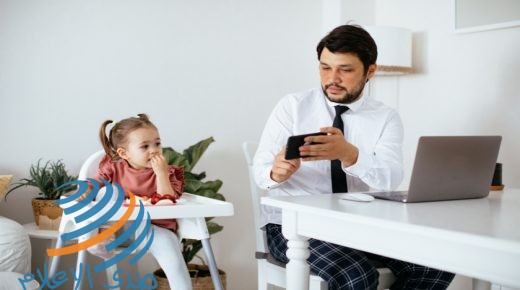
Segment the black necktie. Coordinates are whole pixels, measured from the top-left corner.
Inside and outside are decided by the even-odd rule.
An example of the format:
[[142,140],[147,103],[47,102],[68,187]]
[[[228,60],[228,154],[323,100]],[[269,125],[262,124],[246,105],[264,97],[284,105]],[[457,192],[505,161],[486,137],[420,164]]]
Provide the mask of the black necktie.
[[[345,173],[343,170],[340,160],[331,160],[331,169],[332,191],[333,193],[348,192],[347,182]],[[340,129],[343,134],[344,128],[343,119],[342,121],[341,115],[349,109],[347,106],[343,106],[337,105],[335,108],[336,114],[333,123],[333,127]]]

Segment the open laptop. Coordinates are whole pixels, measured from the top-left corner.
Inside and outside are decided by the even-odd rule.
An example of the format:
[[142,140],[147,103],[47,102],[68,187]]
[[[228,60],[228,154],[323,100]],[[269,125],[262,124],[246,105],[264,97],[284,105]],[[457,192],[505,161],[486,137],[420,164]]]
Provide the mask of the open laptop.
[[477,198],[482,198],[488,196],[501,141],[501,136],[442,136],[420,137],[418,145],[415,160],[408,191],[372,192],[366,193],[377,198],[409,203]]

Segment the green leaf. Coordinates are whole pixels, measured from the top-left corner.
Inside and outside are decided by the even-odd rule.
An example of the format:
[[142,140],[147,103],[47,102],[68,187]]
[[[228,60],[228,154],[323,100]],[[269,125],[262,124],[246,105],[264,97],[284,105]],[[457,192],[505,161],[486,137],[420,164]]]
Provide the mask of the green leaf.
[[185,180],[185,184],[184,191],[189,193],[196,194],[197,190],[198,192],[202,184],[202,182],[198,180]]
[[185,171],[184,174],[185,179],[189,179],[200,180],[204,179],[206,176],[205,172],[203,172],[199,174],[193,174],[195,173]]
[[166,147],[168,148],[163,148],[163,155],[165,159],[169,165],[174,165],[183,167],[185,170],[189,166],[189,162],[184,155],[176,151],[170,147]]
[[212,136],[208,138],[200,141],[184,150],[183,154],[188,161],[188,165],[185,168],[186,171],[191,171],[197,163],[210,144],[215,141],[214,140]]
[[220,225],[213,222],[207,222],[208,231],[210,235],[214,234],[223,230],[223,226]]
[[[29,183],[31,182],[29,181],[25,183],[16,183],[12,185],[16,185],[10,189],[10,190],[6,192],[4,199],[7,201],[7,196],[13,191],[21,187],[26,186],[33,185]],[[24,179],[20,180],[23,181],[24,181]]]
[[56,188],[69,181],[76,180],[78,176],[70,176],[67,172],[65,165],[62,160],[54,161],[48,161],[42,164],[41,158],[36,164],[32,164],[29,170],[29,178],[22,178],[19,182],[12,184],[15,186],[9,190],[9,193],[23,186],[31,186],[39,188],[39,195],[46,199],[57,199],[64,193],[73,190],[75,186],[68,186],[59,190]]
[[[190,240],[193,241],[193,242],[188,245],[191,245],[184,250],[183,251],[183,256],[186,263],[189,263],[196,255],[202,248],[202,244],[201,241],[197,240]],[[189,240],[183,240],[183,244],[185,241],[189,241]]]
[[216,192],[221,188],[222,184],[223,184],[221,180],[215,180],[213,181],[208,181],[201,183],[201,185],[200,189],[209,190]]
[[213,198],[219,200],[224,201],[226,200],[223,194],[219,193],[216,193],[215,197]]
[[[184,150],[182,154],[169,147],[163,149],[163,154],[168,164],[180,166],[184,168],[184,174],[185,184],[184,191],[190,193],[219,200],[225,200],[224,196],[218,192],[222,185],[222,180],[204,181],[202,180],[206,177],[206,173],[202,172],[198,174],[191,172],[191,171],[200,159],[209,146],[215,140],[211,137],[200,141]],[[182,252],[184,258],[187,264],[193,259],[202,248],[202,243],[198,240],[184,239],[181,241],[182,245]],[[208,231],[210,235],[221,231],[223,227],[216,223],[210,221],[213,217],[207,217],[206,220]]]

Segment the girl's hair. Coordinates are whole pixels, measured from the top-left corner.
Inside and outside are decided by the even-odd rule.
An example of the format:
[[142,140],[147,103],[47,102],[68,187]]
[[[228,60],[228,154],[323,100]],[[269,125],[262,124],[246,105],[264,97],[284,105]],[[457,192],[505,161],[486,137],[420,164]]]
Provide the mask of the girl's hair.
[[152,128],[157,129],[155,125],[151,122],[146,114],[138,114],[138,117],[132,117],[116,122],[114,126],[110,130],[110,131],[107,137],[106,131],[106,127],[114,121],[110,120],[107,120],[102,123],[99,134],[102,145],[106,154],[114,160],[116,160],[120,158],[117,153],[117,149],[124,146],[127,142],[128,134],[137,129],[144,128]]

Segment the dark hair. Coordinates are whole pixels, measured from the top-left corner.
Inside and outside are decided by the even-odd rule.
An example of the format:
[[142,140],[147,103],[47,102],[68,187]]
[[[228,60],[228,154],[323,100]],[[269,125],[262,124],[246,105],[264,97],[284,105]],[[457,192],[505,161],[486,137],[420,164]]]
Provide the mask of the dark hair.
[[377,57],[377,47],[375,41],[366,30],[359,26],[353,25],[343,25],[338,27],[337,27],[326,35],[319,43],[317,47],[317,52],[318,60],[320,60],[323,49],[326,48],[333,53],[353,53],[357,55],[363,64],[364,66],[365,74],[368,70],[369,65],[376,63]]
[[111,129],[107,137],[106,132],[106,127],[114,121],[110,120],[107,120],[102,123],[99,134],[102,145],[106,154],[114,160],[120,159],[116,151],[118,147],[119,148],[125,145],[127,141],[128,134],[133,131],[137,129],[150,127],[156,129],[157,129],[155,125],[151,122],[146,114],[138,114],[138,117],[131,117],[120,121],[116,123]]

